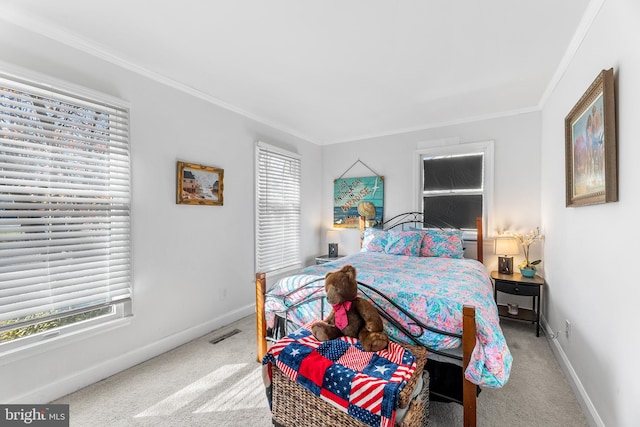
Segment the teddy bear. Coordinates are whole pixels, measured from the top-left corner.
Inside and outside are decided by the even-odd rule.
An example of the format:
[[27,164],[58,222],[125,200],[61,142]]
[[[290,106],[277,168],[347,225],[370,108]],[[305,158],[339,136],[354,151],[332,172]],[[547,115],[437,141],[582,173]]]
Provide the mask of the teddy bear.
[[322,342],[344,336],[354,337],[359,339],[364,350],[374,352],[381,350],[387,347],[389,339],[383,328],[382,320],[378,312],[369,301],[357,296],[358,288],[356,278],[356,269],[350,265],[346,265],[338,271],[327,273],[325,277],[325,288],[327,300],[333,309],[327,318],[323,321],[316,322],[312,327],[312,332],[315,338]]

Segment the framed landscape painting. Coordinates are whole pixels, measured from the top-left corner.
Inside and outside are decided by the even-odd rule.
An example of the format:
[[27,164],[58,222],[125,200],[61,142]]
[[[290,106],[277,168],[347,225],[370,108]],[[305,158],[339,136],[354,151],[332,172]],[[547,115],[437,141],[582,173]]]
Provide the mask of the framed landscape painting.
[[565,120],[566,201],[566,206],[571,207],[618,201],[617,145],[615,119],[614,73],[612,68],[601,72],[567,116]]
[[219,168],[177,161],[177,204],[208,205],[223,205],[223,186],[224,170]]

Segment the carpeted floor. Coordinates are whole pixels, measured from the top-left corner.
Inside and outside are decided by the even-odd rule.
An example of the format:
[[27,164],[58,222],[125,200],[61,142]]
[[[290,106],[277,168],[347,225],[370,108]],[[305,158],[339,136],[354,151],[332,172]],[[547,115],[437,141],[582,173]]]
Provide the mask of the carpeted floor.
[[[535,326],[528,323],[501,318],[501,326],[514,360],[509,380],[503,388],[497,389],[483,388],[477,402],[477,426],[588,427],[587,422],[569,384],[557,362],[546,338],[542,333],[540,337],[535,337]],[[455,404],[446,404],[431,402],[431,427],[462,426],[462,406]]]
[[[264,427],[272,425],[261,378],[261,366],[255,360],[255,332],[254,317],[250,316],[210,334],[53,402],[70,404],[70,425],[74,427],[108,426],[113,427],[148,426],[196,427],[201,426],[233,426]],[[534,327],[529,324],[503,320],[503,329],[514,358],[512,373],[508,384],[502,389],[483,389],[478,399],[478,426],[588,426],[579,406],[553,355],[545,336],[536,338]],[[431,402],[430,427],[462,426],[462,411],[460,405]],[[242,331],[215,344],[209,342],[237,329]]]

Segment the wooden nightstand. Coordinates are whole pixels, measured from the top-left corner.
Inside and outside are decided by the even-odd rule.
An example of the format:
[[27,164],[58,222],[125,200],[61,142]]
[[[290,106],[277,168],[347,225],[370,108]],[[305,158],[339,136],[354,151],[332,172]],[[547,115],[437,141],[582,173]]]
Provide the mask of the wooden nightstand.
[[533,310],[528,309],[518,308],[518,313],[514,315],[508,313],[508,307],[503,304],[498,304],[499,315],[503,317],[531,322],[536,324],[536,336],[539,336],[540,322],[541,288],[545,283],[544,279],[537,275],[532,278],[528,278],[514,272],[512,275],[502,274],[496,271],[491,271],[491,277],[494,282],[494,299],[497,304],[497,293],[498,291],[514,295],[531,296]]
[[316,257],[315,260],[316,265],[323,264],[329,262],[334,261],[343,257],[345,256],[343,255],[339,255],[335,257],[329,257],[329,255],[323,255]]

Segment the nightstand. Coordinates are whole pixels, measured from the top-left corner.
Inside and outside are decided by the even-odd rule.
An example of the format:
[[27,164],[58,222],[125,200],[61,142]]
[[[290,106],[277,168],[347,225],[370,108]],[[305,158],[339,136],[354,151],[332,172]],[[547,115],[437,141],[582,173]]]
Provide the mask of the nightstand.
[[315,260],[316,265],[323,264],[329,262],[334,261],[343,257],[345,256],[343,255],[339,255],[335,257],[329,257],[329,255],[323,255],[316,257]]
[[506,305],[502,304],[498,304],[498,312],[501,317],[509,318],[531,322],[536,324],[536,336],[539,336],[540,322],[541,288],[545,283],[544,279],[537,275],[532,278],[528,278],[523,276],[519,273],[514,272],[512,275],[502,274],[496,271],[492,271],[491,276],[494,282],[494,299],[497,304],[497,291],[514,295],[532,296],[532,310],[528,309],[518,308],[517,314],[510,314]]

